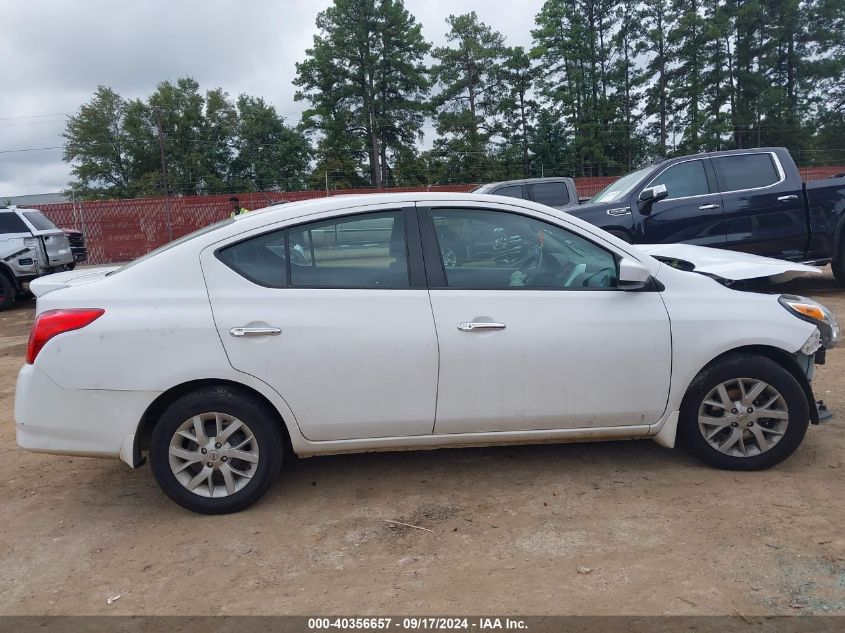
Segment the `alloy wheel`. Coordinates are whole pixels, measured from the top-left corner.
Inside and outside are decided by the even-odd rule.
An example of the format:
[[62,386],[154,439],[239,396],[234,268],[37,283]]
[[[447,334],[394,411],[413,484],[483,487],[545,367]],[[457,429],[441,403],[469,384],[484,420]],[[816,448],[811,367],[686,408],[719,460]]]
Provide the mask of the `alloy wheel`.
[[252,431],[246,423],[235,417],[224,413],[208,412],[190,418],[181,424],[171,438],[169,449],[169,462],[172,473],[182,486],[189,491],[202,497],[217,498],[231,496],[245,487],[255,474],[259,460],[259,446]]
[[774,447],[785,434],[789,423],[789,411],[785,400],[779,391],[764,381],[750,378],[736,378],[721,383],[709,392],[699,407],[698,424],[700,432],[709,445],[720,452],[735,457],[748,457],[762,454]]

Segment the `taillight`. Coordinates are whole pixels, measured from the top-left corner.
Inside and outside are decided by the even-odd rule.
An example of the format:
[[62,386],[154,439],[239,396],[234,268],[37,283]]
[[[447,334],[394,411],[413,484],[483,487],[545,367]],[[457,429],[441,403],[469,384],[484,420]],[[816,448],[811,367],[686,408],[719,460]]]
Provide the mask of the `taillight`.
[[105,311],[101,309],[60,309],[47,311],[39,315],[33,325],[29,338],[26,359],[26,364],[33,364],[35,359],[43,347],[51,338],[66,332],[83,328],[99,318]]

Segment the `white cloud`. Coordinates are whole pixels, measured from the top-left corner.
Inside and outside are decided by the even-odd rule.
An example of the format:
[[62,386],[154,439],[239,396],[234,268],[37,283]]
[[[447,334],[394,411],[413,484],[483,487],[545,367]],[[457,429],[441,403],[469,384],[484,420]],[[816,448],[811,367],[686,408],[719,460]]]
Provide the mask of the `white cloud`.
[[[302,60],[315,32],[315,15],[329,5],[331,0],[146,0],[142,2],[116,2],[112,0],[5,0],[0,29],[0,150],[57,146],[62,144],[63,114],[72,113],[89,98],[99,83],[110,86],[126,97],[147,96],[159,81],[191,75],[206,89],[220,86],[232,95],[246,93],[264,97],[294,123],[305,105],[294,101],[295,62]],[[406,0],[406,6],[422,24],[424,36],[438,46],[445,42],[446,16],[475,10],[483,21],[505,34],[509,45],[530,45],[530,31],[543,0],[529,0],[519,3],[503,0]],[[0,197],[58,191],[65,187],[70,169],[61,160],[61,150],[47,150],[40,152],[0,153]],[[57,117],[32,116],[59,113]]]

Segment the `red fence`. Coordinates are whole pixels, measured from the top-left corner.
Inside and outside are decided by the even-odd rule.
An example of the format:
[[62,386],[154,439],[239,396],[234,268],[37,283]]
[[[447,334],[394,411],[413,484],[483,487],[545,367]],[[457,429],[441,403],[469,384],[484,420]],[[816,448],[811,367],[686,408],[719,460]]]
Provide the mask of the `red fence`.
[[[93,201],[40,205],[40,209],[60,227],[77,229],[84,232],[89,253],[89,264],[102,264],[132,260],[169,241],[227,217],[231,211],[230,194],[225,195],[178,197],[167,200],[160,198]],[[241,205],[249,209],[265,207],[272,201],[295,201],[325,197],[325,191],[245,193],[238,195]],[[616,177],[576,178],[577,193],[583,197],[593,196],[614,181]],[[829,177],[845,171],[845,166],[801,168],[802,177],[809,180]],[[393,192],[434,191],[451,192],[468,192],[476,185],[451,185],[427,187],[389,189]],[[330,195],[374,193],[385,190],[365,189],[331,191]]]
[[[231,212],[230,194],[223,195],[175,197],[167,200],[160,198],[91,201],[40,205],[39,209],[60,227],[81,230],[85,235],[89,255],[88,264],[100,264],[130,261],[169,241],[226,218]],[[248,209],[262,208],[273,202],[282,200],[297,201],[325,197],[325,191],[238,193],[240,205]],[[425,190],[436,191],[470,191],[475,185],[457,185],[448,187],[389,189],[390,193]],[[377,193],[376,189],[332,190],[329,195]]]

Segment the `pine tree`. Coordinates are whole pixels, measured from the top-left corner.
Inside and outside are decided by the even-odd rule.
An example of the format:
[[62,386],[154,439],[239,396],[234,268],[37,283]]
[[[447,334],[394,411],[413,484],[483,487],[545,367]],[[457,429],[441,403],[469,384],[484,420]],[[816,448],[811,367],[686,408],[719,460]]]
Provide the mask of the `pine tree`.
[[669,100],[669,83],[670,61],[673,53],[668,42],[667,35],[674,23],[670,0],[644,0],[639,7],[639,20],[641,27],[636,50],[639,54],[647,56],[648,60],[645,67],[645,72],[648,79],[648,86],[645,91],[644,115],[653,118],[652,122],[644,126],[647,133],[654,138],[656,153],[660,156],[666,156],[670,121]]
[[537,105],[532,96],[532,88],[537,75],[537,69],[523,47],[507,48],[500,70],[501,97],[496,106],[497,113],[500,118],[499,133],[502,139],[499,155],[499,162],[503,164],[506,178],[515,177],[529,177],[531,170],[531,161],[529,146],[534,116]]
[[370,185],[381,187],[388,168],[388,154],[403,149],[419,138],[426,106],[424,98],[430,87],[422,60],[431,47],[422,37],[420,25],[404,7],[402,0],[335,0],[334,4],[317,16],[318,34],[314,36],[313,46],[306,51],[306,61],[297,64],[297,77],[294,82],[300,89],[294,97],[298,100],[308,100],[312,106],[304,115],[304,126],[323,137],[318,148],[318,158],[323,164],[354,165],[365,154]]
[[488,178],[492,167],[490,156],[490,141],[496,130],[496,117],[501,87],[501,66],[506,53],[503,36],[479,20],[475,12],[462,15],[451,15],[445,20],[450,27],[446,37],[448,45],[431,51],[436,63],[431,70],[439,91],[431,100],[436,112],[436,130],[439,137],[434,144],[434,149],[449,162],[452,179],[475,183]]
[[601,175],[616,168],[607,153],[611,127],[614,119],[608,77],[614,16],[609,0],[547,0],[536,19],[536,29],[532,30],[535,45],[533,53],[540,61],[544,73],[537,87],[547,103],[560,111],[572,133],[572,150],[576,155],[578,175]]
[[705,118],[703,108],[705,88],[703,76],[707,69],[705,65],[706,27],[701,8],[701,0],[673,0],[671,8],[677,19],[667,36],[668,43],[673,52],[673,63],[669,73],[669,95],[672,102],[670,111],[674,114],[673,130],[679,137],[676,149],[679,153],[697,153],[703,150],[702,134]]

